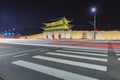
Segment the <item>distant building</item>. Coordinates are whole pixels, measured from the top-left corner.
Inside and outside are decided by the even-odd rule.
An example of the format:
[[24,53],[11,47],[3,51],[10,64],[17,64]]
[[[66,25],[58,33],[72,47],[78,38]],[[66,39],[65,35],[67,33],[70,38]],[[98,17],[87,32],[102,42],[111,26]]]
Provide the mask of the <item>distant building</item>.
[[74,26],[69,24],[71,21],[72,20],[69,20],[64,17],[50,21],[42,23],[45,25],[42,29],[44,30],[43,33],[43,39],[71,39],[72,37],[72,29],[70,29]]

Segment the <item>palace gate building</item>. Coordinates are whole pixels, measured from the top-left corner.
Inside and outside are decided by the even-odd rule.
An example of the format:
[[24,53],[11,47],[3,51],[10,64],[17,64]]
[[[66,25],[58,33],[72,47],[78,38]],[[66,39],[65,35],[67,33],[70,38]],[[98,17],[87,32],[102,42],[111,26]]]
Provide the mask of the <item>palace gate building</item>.
[[43,39],[71,39],[72,37],[72,29],[70,29],[74,26],[69,24],[71,21],[72,20],[69,20],[64,17],[61,18],[57,19],[46,22],[42,23],[44,24],[44,27],[41,29],[45,30],[43,32]]

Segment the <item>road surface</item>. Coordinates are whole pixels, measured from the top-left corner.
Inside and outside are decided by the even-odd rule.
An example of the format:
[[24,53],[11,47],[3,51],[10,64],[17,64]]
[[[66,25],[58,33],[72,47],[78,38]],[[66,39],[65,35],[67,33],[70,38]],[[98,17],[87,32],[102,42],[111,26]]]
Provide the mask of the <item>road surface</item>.
[[5,43],[0,43],[0,77],[4,79],[5,80],[120,80],[120,50],[118,49],[113,49],[111,43],[108,44],[108,48],[101,48],[91,47],[93,48],[87,47],[66,47],[57,46],[57,47],[53,45],[52,47],[50,46],[44,46],[38,45],[40,46],[30,45],[11,44]]

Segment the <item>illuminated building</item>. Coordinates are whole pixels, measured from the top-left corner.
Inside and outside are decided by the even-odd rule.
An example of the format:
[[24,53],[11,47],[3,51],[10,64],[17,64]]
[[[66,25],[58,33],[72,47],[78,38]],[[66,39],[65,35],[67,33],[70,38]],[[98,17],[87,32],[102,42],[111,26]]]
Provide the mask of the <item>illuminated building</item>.
[[72,35],[72,29],[70,29],[74,26],[69,24],[71,21],[72,20],[69,20],[64,17],[63,17],[55,20],[54,20],[42,23],[44,24],[44,27],[42,29],[44,30],[43,35],[43,39],[71,39]]

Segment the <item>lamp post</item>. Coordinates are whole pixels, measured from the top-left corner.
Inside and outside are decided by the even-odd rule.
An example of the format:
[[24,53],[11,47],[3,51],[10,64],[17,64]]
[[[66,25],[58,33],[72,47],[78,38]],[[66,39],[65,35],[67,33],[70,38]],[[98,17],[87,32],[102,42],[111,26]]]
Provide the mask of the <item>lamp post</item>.
[[96,40],[96,31],[95,33],[96,25],[96,8],[94,6],[91,10],[94,14],[94,40]]

